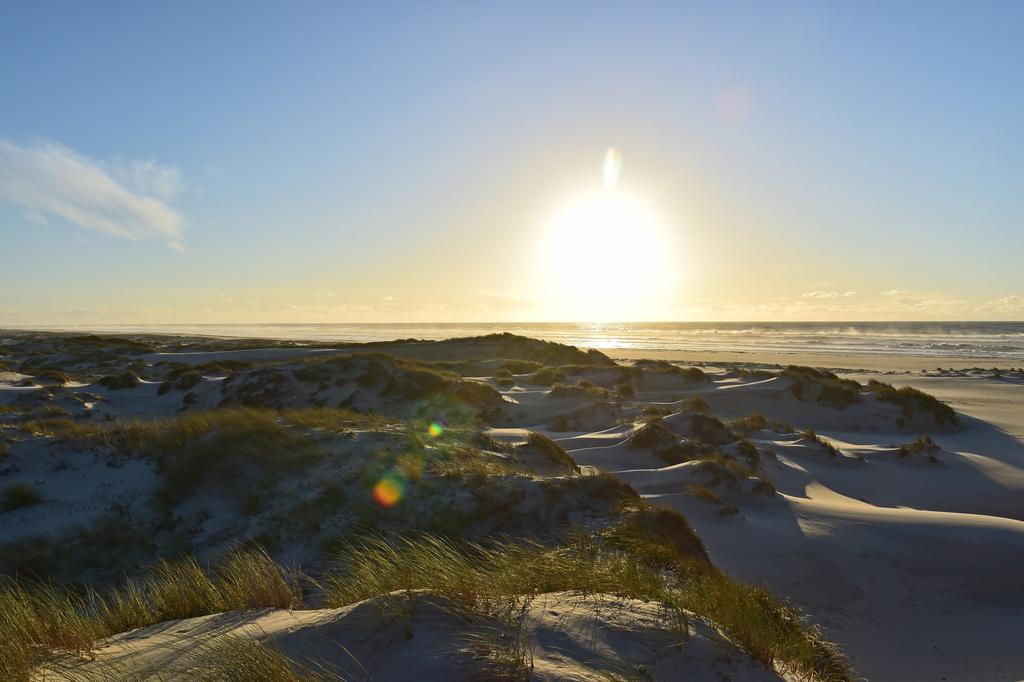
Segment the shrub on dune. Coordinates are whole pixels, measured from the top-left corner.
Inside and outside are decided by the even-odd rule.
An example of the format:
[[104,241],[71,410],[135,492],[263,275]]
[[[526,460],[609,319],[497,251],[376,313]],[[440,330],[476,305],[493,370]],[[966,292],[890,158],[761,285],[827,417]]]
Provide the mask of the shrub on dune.
[[179,381],[183,375],[196,374],[203,376],[214,375],[222,375],[229,376],[238,371],[252,367],[252,363],[246,361],[225,359],[192,365],[186,364],[177,364],[171,369],[166,378],[169,381]]
[[503,361],[500,371],[503,370],[513,374],[525,374],[534,372],[544,367],[544,365],[538,362],[529,360],[521,360],[509,359]]
[[841,452],[829,441],[817,435],[813,429],[808,428],[800,432],[801,438],[818,444],[823,447],[830,457],[837,457]]
[[580,473],[580,469],[578,465],[566,451],[548,436],[530,430],[527,439],[526,446],[540,453],[556,465],[576,473]]
[[25,583],[5,578],[0,583],[0,680],[29,680],[33,668],[57,651],[88,654],[102,637],[168,620],[257,607],[299,608],[302,604],[297,575],[276,563],[260,548],[231,554],[217,567],[211,570],[203,568],[192,557],[173,562],[162,561],[149,570],[141,579],[128,581],[105,595],[90,590],[84,597],[74,590],[41,583]]
[[900,406],[904,417],[910,419],[919,411],[931,415],[938,426],[956,426],[958,422],[955,411],[948,405],[940,401],[931,395],[909,386],[898,389],[889,384],[871,380],[868,385],[868,389],[880,400],[893,403]]
[[40,503],[41,499],[40,493],[33,485],[26,483],[16,483],[6,486],[0,494],[0,507],[4,511],[11,511]]
[[749,380],[761,380],[773,378],[779,376],[778,373],[768,370],[760,368],[753,368],[736,366],[731,369],[741,378]]
[[547,366],[539,369],[532,374],[528,379],[529,383],[544,385],[549,386],[567,380],[563,371],[555,367]]
[[783,371],[782,375],[792,380],[793,384],[790,390],[797,399],[804,402],[814,401],[823,406],[843,409],[860,402],[860,384],[852,380],[839,378],[834,373],[810,367],[790,365]]
[[456,401],[475,408],[482,409],[494,406],[501,403],[502,397],[489,385],[477,381],[461,380],[450,386],[448,393]]
[[[579,536],[567,544],[551,547],[533,543],[469,544],[427,535],[390,541],[374,538],[345,546],[339,569],[320,580],[326,606],[344,606],[375,597],[400,606],[405,595],[431,595],[470,619],[516,615],[536,595],[555,592],[616,595],[660,603],[670,617],[665,626],[684,640],[687,620],[697,616],[720,628],[753,657],[774,669],[812,680],[844,682],[854,677],[838,650],[822,640],[816,629],[806,626],[800,613],[757,588],[730,580],[707,563],[698,540],[683,519],[673,512],[645,507],[638,501],[625,510],[622,522],[595,538]],[[45,585],[26,585],[8,580],[0,586],[0,679],[28,680],[34,667],[56,651],[89,653],[101,637],[172,618],[259,607],[292,608],[302,606],[295,575],[272,561],[261,549],[228,558],[220,567],[209,571],[190,559],[158,564],[149,574],[106,595],[92,593],[83,599],[74,592]],[[197,671],[219,671],[214,679],[305,680],[304,669],[292,667],[278,652],[233,639],[210,647],[212,659],[203,654]]]
[[732,581],[703,561],[651,548],[648,541],[660,534],[660,522],[656,520],[649,526],[610,534],[607,544],[582,537],[567,545],[550,547],[534,544],[499,543],[488,545],[455,542],[431,536],[394,540],[373,539],[349,546],[342,556],[342,568],[323,582],[325,597],[329,606],[344,606],[375,597],[399,598],[426,590],[467,615],[493,617],[521,611],[524,601],[540,594],[565,591],[592,594],[609,594],[658,602],[666,608],[681,639],[685,638],[685,623],[694,615],[720,627],[753,657],[778,670],[822,682],[846,682],[854,676],[841,654],[812,628],[806,626],[799,611],[777,601],[764,590]]
[[97,381],[98,384],[112,390],[121,390],[134,388],[140,384],[140,380],[132,371],[126,371],[116,375],[109,375],[103,377]]
[[736,436],[717,418],[708,414],[696,413],[692,416],[691,427],[694,437],[705,443],[716,445],[724,445],[736,441]]
[[723,502],[716,493],[706,486],[698,483],[691,483],[686,486],[685,491],[687,494],[717,507],[718,511],[721,516],[730,516],[738,513],[738,509],[734,506]]
[[627,381],[623,381],[616,384],[614,388],[616,396],[621,400],[627,400],[634,397],[636,391],[632,383]]
[[906,458],[913,455],[920,454],[926,456],[931,463],[937,463],[940,461],[936,455],[942,450],[932,439],[929,435],[925,434],[920,436],[910,443],[902,445],[897,449],[897,456],[901,458]]
[[681,402],[680,410],[686,412],[692,412],[704,415],[711,415],[710,407],[702,397],[698,396],[694,396]]
[[728,427],[735,432],[746,434],[762,430],[772,430],[778,433],[792,433],[794,430],[792,424],[780,420],[770,419],[759,413],[755,413],[728,423]]
[[[291,427],[280,414],[270,410],[247,408],[224,408],[186,413],[178,417],[139,419],[122,422],[84,424],[66,419],[34,420],[19,424],[20,428],[34,434],[62,437],[68,440],[104,446],[119,457],[148,457],[155,460],[162,477],[160,496],[167,502],[179,500],[207,482],[230,481],[254,472],[280,472],[295,471],[318,459],[319,450],[315,443]],[[338,410],[334,420],[314,409],[306,418],[305,423],[329,421],[335,425],[351,418],[354,423],[376,423],[373,417],[352,418],[352,413]],[[292,419],[304,421],[301,411],[286,412]]]
[[587,381],[579,381],[573,384],[563,383],[555,383],[548,394],[549,397],[554,399],[561,398],[570,398],[585,399],[595,401],[608,401],[612,400],[613,394],[608,390]]
[[26,585],[5,577],[0,578],[0,680],[29,681],[33,668],[54,651],[60,650],[76,653],[84,653],[92,651],[96,638],[104,633],[88,615],[86,602],[72,592],[41,583]]
[[634,555],[644,557],[657,564],[668,566],[691,558],[710,563],[703,543],[682,514],[670,509],[654,506],[637,501],[628,501],[619,508],[621,520],[601,533],[601,537],[609,543]]
[[74,381],[73,377],[65,371],[61,369],[53,367],[42,367],[38,368],[32,367],[21,367],[20,372],[24,374],[31,374],[38,384],[44,381],[51,381],[62,385]]
[[645,359],[635,361],[634,366],[648,372],[668,374],[677,374],[691,381],[702,381],[706,379],[706,375],[700,368],[690,366],[684,367],[665,360],[649,360]]

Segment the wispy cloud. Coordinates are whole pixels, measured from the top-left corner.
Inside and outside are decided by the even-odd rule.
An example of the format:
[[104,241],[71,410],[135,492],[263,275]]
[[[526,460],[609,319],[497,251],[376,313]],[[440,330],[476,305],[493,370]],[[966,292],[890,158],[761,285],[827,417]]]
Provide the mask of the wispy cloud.
[[167,203],[176,195],[180,187],[181,177],[178,169],[150,160],[118,160],[108,164],[88,158],[63,145],[48,141],[22,146],[0,138],[0,199],[24,209],[27,221],[44,224],[47,217],[58,217],[90,230],[127,239],[158,238],[174,250],[184,251],[182,236],[184,218]]
[[816,290],[814,291],[805,292],[801,295],[803,298],[826,299],[830,299],[843,297],[847,298],[857,296],[857,291],[846,291],[842,292],[834,291],[826,291]]
[[181,184],[181,174],[177,168],[152,160],[129,160],[117,159],[112,164],[113,173],[122,183],[134,191],[144,195],[157,197],[166,201],[172,200],[180,190]]
[[978,309],[981,311],[989,313],[1024,313],[1024,296],[1016,295],[1010,295],[984,302]]

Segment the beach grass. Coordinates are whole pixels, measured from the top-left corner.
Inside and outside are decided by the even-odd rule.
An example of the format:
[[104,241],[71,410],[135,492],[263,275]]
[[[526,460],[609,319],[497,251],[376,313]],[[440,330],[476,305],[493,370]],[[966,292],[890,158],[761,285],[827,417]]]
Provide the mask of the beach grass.
[[106,636],[165,621],[227,611],[266,607],[293,609],[303,606],[298,574],[278,564],[261,548],[233,552],[214,568],[206,568],[190,557],[171,562],[162,560],[150,568],[141,579],[127,581],[104,595],[90,589],[84,592],[43,582],[27,582],[4,578],[0,584],[0,650],[0,680],[27,680],[34,667],[58,651],[86,654],[93,650],[98,640]]
[[13,483],[6,486],[0,491],[0,510],[8,512],[25,507],[35,505],[40,503],[42,499],[41,495],[37,488],[30,483]]
[[779,670],[795,673],[812,680],[833,681],[853,680],[852,672],[840,653],[822,639],[818,631],[805,625],[802,615],[758,588],[733,581],[699,560],[672,557],[650,542],[650,530],[619,533],[618,541],[635,549],[629,553],[584,539],[555,548],[534,544],[499,543],[486,546],[427,536],[397,540],[369,539],[347,549],[340,572],[322,583],[327,603],[336,607],[387,595],[394,599],[426,591],[440,596],[468,613],[485,617],[505,617],[522,608],[522,599],[545,593],[566,591],[587,594],[609,594],[658,602],[674,615],[673,622],[682,625],[680,640],[689,617],[697,616],[721,627],[753,657]]
[[919,412],[930,415],[939,427],[958,425],[958,421],[955,411],[946,404],[931,395],[909,386],[897,389],[891,385],[871,379],[867,387],[879,400],[896,404],[900,407],[905,418],[912,418]]

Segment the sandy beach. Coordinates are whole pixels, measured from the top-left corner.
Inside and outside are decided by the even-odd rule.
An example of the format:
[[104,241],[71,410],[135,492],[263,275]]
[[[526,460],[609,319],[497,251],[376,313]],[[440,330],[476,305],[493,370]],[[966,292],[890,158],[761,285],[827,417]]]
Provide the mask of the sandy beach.
[[[315,573],[331,570],[324,548],[369,523],[392,533],[442,529],[474,542],[502,533],[533,542],[553,542],[560,524],[612,533],[631,504],[658,515],[668,509],[695,537],[678,546],[736,579],[759,587],[799,608],[813,628],[842,650],[859,677],[874,680],[1016,680],[1024,673],[1016,632],[1024,614],[1024,589],[1016,569],[1024,560],[1024,378],[1020,371],[983,369],[902,357],[738,354],[691,354],[638,358],[633,353],[587,350],[505,334],[440,341],[404,341],[345,347],[153,336],[71,337],[16,332],[6,337],[0,383],[0,433],[5,439],[0,485],[34,489],[36,497],[0,513],[7,571],[61,569],[64,579],[103,581],[138,570],[185,537],[199,559],[212,562],[243,542],[273,542],[274,555]],[[604,644],[601,657],[639,656],[652,671],[684,669],[695,679],[792,679],[784,666],[766,667],[736,650],[726,668],[710,653],[709,631],[695,628],[680,657],[639,655],[635,636],[660,618],[650,602],[578,601],[569,584],[530,599],[525,633],[536,679],[586,678],[611,668],[592,662],[591,633],[618,623],[634,634]],[[329,633],[354,647],[377,679],[399,679],[403,669],[367,631],[361,615],[373,599],[336,610],[273,611],[259,621],[267,637],[295,656],[326,655],[316,643]],[[163,623],[136,632],[112,634],[95,662],[72,664],[84,676],[112,664],[142,671],[194,653],[194,641],[166,637]],[[246,617],[210,614],[177,626],[211,644],[226,636],[258,637]],[[415,476],[371,492],[373,462],[411,448],[418,452]],[[401,656],[422,656],[421,645],[450,647],[457,626],[423,602],[419,640]],[[430,442],[450,428],[475,440],[458,442],[459,463]],[[182,430],[181,462],[146,424]],[[465,658],[439,659],[431,675],[471,676]],[[91,549],[96,542],[133,542],[110,557]],[[574,621],[558,617],[542,604],[573,604]],[[402,435],[426,417],[431,427],[407,442]],[[45,563],[57,546],[75,562]],[[337,669],[352,672],[351,662],[327,657]],[[280,465],[281,451],[301,459]],[[411,466],[402,453],[393,472]],[[143,541],[141,528],[161,528]],[[365,506],[369,495],[387,504]]]
[[[708,543],[712,559],[739,575],[766,585],[807,608],[850,652],[867,679],[1013,680],[1022,674],[1024,663],[1009,634],[1024,615],[1024,591],[1013,567],[1024,559],[1024,384],[1020,378],[919,375],[920,370],[936,368],[938,362],[903,357],[660,353],[659,358],[704,363],[724,360],[762,364],[803,364],[876,370],[840,374],[863,383],[876,378],[899,386],[913,386],[943,400],[967,418],[964,432],[933,437],[950,456],[943,471],[893,469],[884,452],[902,439],[898,434],[864,429],[860,425],[811,423],[848,457],[858,458],[852,469],[809,461],[779,442],[790,474],[774,477],[786,503],[747,513],[739,525],[701,514],[688,499],[665,491],[674,473],[664,469],[623,470],[618,473],[639,489],[685,513]],[[751,405],[738,410],[724,398],[712,403],[715,414],[740,417]],[[628,462],[628,455],[617,463],[602,447],[599,462],[614,469]],[[799,422],[801,415],[778,407],[764,413]],[[562,443],[581,463],[589,460],[590,446],[576,452],[570,441]],[[608,350],[609,354],[622,359],[635,354]],[[951,363],[965,369],[974,363]]]
[[786,366],[791,364],[851,370],[866,370],[895,374],[950,368],[955,369],[988,368],[1010,369],[1024,366],[1020,360],[991,357],[967,358],[872,354],[783,353],[720,351],[645,350],[600,347],[597,349],[616,359],[631,360],[644,358],[713,365],[717,363],[743,363]]

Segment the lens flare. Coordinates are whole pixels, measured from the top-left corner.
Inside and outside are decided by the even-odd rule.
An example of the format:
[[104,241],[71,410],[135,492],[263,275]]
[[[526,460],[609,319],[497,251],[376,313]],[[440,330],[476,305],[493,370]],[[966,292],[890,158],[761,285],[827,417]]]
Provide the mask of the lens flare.
[[435,438],[441,436],[444,430],[442,425],[437,422],[433,422],[428,426],[428,431],[429,435]]
[[606,190],[611,190],[617,185],[621,169],[622,158],[620,153],[615,148],[609,148],[606,152],[603,167],[604,186]]
[[392,507],[400,501],[404,495],[406,486],[405,478],[398,472],[389,472],[382,477],[375,485],[372,492],[374,500],[381,506],[388,508]]

